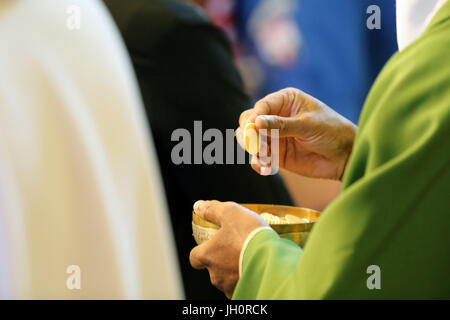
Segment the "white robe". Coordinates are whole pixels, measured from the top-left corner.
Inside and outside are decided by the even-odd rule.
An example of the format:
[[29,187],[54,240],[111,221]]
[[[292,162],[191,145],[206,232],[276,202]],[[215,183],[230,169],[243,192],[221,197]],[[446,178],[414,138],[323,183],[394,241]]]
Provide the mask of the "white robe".
[[421,35],[437,12],[447,0],[397,0],[396,5],[396,17],[397,39],[399,50],[403,49],[413,42]]
[[[102,4],[93,0],[0,0],[0,298],[39,299],[142,299],[181,299],[183,295],[172,233],[156,158],[134,76],[126,52],[112,21]],[[80,29],[70,29],[73,13],[72,8],[81,10]],[[73,289],[78,273],[69,266],[79,266],[81,289]]]

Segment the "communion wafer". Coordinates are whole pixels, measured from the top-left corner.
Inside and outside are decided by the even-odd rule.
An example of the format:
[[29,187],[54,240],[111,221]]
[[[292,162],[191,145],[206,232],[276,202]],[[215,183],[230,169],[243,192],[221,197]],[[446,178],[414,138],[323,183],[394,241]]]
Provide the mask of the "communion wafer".
[[273,215],[269,213],[261,213],[260,216],[269,224],[273,224],[271,225],[278,224],[282,224],[281,218],[277,216]]
[[254,123],[249,123],[245,126],[244,131],[244,142],[246,151],[251,154],[254,155],[258,153],[260,148],[260,138]]
[[274,225],[287,224],[304,223],[308,223],[311,222],[307,219],[298,217],[293,215],[289,215],[289,214],[283,217],[281,217],[265,212],[260,214],[260,216],[269,224]]
[[289,223],[309,223],[309,220],[305,218],[300,218],[294,215],[290,215],[288,214],[283,218]]

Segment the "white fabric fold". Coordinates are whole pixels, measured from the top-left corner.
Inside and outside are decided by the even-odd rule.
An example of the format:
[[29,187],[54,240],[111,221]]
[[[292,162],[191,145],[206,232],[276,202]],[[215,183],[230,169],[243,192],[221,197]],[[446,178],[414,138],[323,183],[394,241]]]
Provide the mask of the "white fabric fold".
[[433,17],[447,0],[397,0],[396,5],[396,15],[397,35],[397,39],[399,50],[402,50],[417,39],[421,35],[428,25]]
[[[0,5],[0,91],[0,299],[183,299],[182,287],[169,218],[155,152],[131,64],[119,34],[103,4],[96,0],[1,0]],[[72,272],[70,266],[79,266],[81,288],[68,286]],[[77,13],[80,23],[77,29]]]

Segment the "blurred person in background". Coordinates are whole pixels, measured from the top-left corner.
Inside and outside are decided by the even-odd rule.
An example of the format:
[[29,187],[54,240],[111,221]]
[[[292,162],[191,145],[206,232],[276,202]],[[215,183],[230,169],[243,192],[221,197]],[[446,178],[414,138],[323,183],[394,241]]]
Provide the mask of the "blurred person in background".
[[[261,70],[262,78],[258,87],[253,90],[253,97],[260,97],[289,86],[302,88],[325,103],[335,106],[335,110],[353,122],[357,122],[363,103],[372,83],[384,64],[397,49],[395,30],[395,8],[394,1],[375,0],[349,1],[318,0],[314,1],[302,0],[251,0],[249,1],[237,1],[234,8],[236,31],[242,57],[255,60]],[[365,22],[369,16],[366,12],[370,5],[378,5],[381,13],[381,29],[368,29]]]
[[132,69],[119,35],[102,2],[90,0],[2,0],[0,4],[0,38],[4,44],[0,53],[0,299],[182,299],[183,292],[160,174],[155,154]]
[[[365,98],[372,83],[384,64],[397,49],[395,29],[395,1],[372,0],[354,1],[313,0],[204,0],[201,2],[214,24],[224,30],[233,43],[236,61],[242,74],[247,89],[254,99],[286,87],[298,87],[331,106],[338,112],[356,124]],[[322,210],[339,194],[341,183],[336,181],[303,177],[284,170],[279,170],[295,202],[299,206]],[[372,5],[378,5],[381,13],[381,29],[367,29],[365,20],[371,15],[366,10]]]
[[248,169],[248,165],[238,164],[193,164],[193,157],[191,164],[175,164],[171,158],[172,150],[177,143],[172,140],[172,134],[176,129],[183,128],[188,130],[194,139],[194,121],[202,121],[203,132],[210,128],[219,129],[224,135],[226,129],[236,128],[236,115],[250,106],[250,100],[245,91],[239,73],[234,64],[230,43],[224,33],[212,25],[205,13],[198,7],[186,1],[156,0],[104,0],[121,32],[132,60],[143,97],[148,118],[150,123],[161,168],[173,226],[187,299],[225,299],[224,295],[212,286],[207,272],[198,273],[190,267],[188,258],[190,250],[196,245],[192,235],[191,220],[192,205],[197,199],[206,197],[227,200],[233,199],[242,203],[256,203],[291,204],[291,199],[279,176],[262,177]]

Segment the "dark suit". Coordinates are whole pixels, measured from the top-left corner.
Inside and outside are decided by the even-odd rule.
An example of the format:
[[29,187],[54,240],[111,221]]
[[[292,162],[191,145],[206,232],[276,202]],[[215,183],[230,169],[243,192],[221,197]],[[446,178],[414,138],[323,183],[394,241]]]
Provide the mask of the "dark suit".
[[171,150],[178,142],[171,142],[171,133],[178,128],[185,128],[193,133],[194,120],[202,120],[203,131],[209,128],[217,128],[225,134],[225,128],[237,128],[239,113],[250,107],[249,98],[245,93],[239,73],[233,63],[230,45],[224,34],[213,26],[201,10],[189,4],[174,1],[152,0],[104,0],[118,25],[129,51],[137,76],[143,97],[158,155],[170,210],[187,299],[205,299],[224,298],[223,294],[211,286],[207,271],[197,271],[191,268],[189,262],[189,252],[195,245],[192,235],[191,224],[192,204],[199,199],[231,200],[238,202],[291,204],[291,200],[279,176],[262,177],[252,171],[249,165],[174,165],[171,159]]

